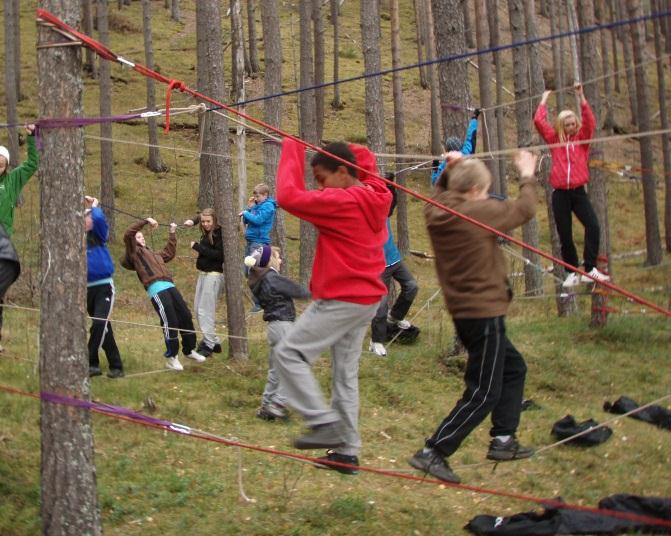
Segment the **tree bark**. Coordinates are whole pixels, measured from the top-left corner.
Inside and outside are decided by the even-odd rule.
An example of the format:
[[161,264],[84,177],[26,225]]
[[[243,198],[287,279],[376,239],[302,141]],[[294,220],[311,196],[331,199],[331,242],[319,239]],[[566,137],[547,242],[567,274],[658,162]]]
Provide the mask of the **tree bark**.
[[[16,125],[18,121],[17,106],[18,102],[17,85],[16,80],[20,75],[20,71],[16,69],[16,63],[10,59],[15,56],[15,48],[19,42],[19,37],[17,34],[17,28],[14,24],[15,16],[15,10],[19,10],[15,0],[5,0],[4,3],[5,14],[4,19],[4,34],[5,57],[9,60],[4,62],[5,73],[5,95],[7,115],[7,121],[9,125]],[[16,127],[10,126],[8,129],[8,147],[11,159],[10,163],[13,167],[17,162],[19,153],[18,132]]]
[[[496,149],[501,150],[505,149],[504,118],[503,97],[503,79],[500,53],[496,49],[499,45],[498,3],[497,0],[487,0],[487,18],[490,40],[490,47],[495,50],[492,55],[494,65],[496,82],[496,99],[495,122],[497,144]],[[504,159],[498,159],[497,184],[495,188],[495,192],[507,198],[506,168]]]
[[[558,90],[565,86],[564,79],[563,61],[561,47],[561,38],[551,40],[552,54],[552,62],[555,80],[554,89]],[[550,8],[552,12],[550,19],[551,34],[556,34],[560,32],[560,20],[562,11],[559,2],[552,2]],[[557,108],[561,111],[564,106],[564,94],[562,90],[555,92]]]
[[180,6],[179,1],[180,0],[172,0],[171,5],[171,19],[177,22],[181,22]]
[[[638,125],[637,110],[637,103],[638,99],[637,90],[637,85],[635,75],[632,69],[629,69],[625,72],[630,106],[631,118],[630,123],[635,126]],[[632,47],[632,35],[628,28],[624,28],[620,27],[619,31],[622,44],[623,54],[623,64],[626,66],[632,66],[635,62],[633,58]],[[614,4],[616,12],[616,17],[620,19],[624,18],[623,8],[617,0],[615,0]]]
[[[90,396],[86,339],[86,260],[83,217],[84,149],[82,129],[48,129],[41,133],[41,167],[40,176],[41,206],[41,269],[42,273],[40,331],[40,391],[88,401]],[[94,461],[93,433],[88,409],[60,404],[43,399],[41,403],[41,513],[43,534],[56,535],[103,534],[96,494],[96,473]],[[81,56],[79,47],[64,46],[38,49],[39,117],[74,117],[82,114]],[[79,26],[80,0],[41,0],[38,5],[75,27]],[[64,38],[46,26],[38,26],[38,43],[66,42]]]
[[[261,4],[261,14],[264,38],[264,63],[265,67],[264,82],[264,94],[269,95],[281,93],[282,68],[282,47],[278,0],[264,0]],[[264,160],[264,174],[265,180],[274,196],[276,190],[276,176],[281,148],[279,144],[271,140],[264,140],[263,146]],[[286,254],[287,243],[285,225],[284,210],[278,209],[275,215],[275,222],[272,241],[279,246],[284,255],[285,262],[281,263],[281,272],[287,274],[289,267],[289,260]],[[264,120],[269,124],[279,128],[281,124],[282,104],[281,98],[277,97],[264,101]]]
[[[489,131],[489,125],[494,123],[494,117],[491,112],[485,111],[493,105],[491,84],[492,74],[492,62],[489,54],[482,54],[478,56],[478,77],[480,100],[478,107],[485,109],[479,120],[480,139],[482,140],[483,152],[488,153],[491,149],[490,144],[493,139],[493,145],[496,146],[496,132]],[[488,35],[485,0],[474,0],[475,16],[475,24],[476,46],[478,50],[483,50],[487,48],[489,35]],[[498,167],[496,161],[492,159],[489,159],[484,161],[493,177],[496,177],[498,173]],[[497,179],[492,185],[492,188],[496,188]]]
[[[338,0],[331,0],[331,20],[333,27],[333,79],[335,83],[339,80],[339,11]],[[335,110],[340,110],[344,107],[340,97],[339,84],[334,84],[333,89],[333,99],[330,106]]]
[[[441,134],[441,120],[440,93],[438,77],[438,68],[436,64],[430,64],[427,70],[429,82],[430,94],[431,141],[431,150],[433,155],[440,155],[443,151],[443,142]],[[426,16],[426,21],[424,25],[426,29],[426,60],[435,59],[436,53],[433,19],[431,0],[417,0],[422,6],[422,13]]]
[[[92,0],[81,0],[83,31],[88,35],[93,35],[94,24],[93,23],[93,17]],[[94,51],[86,46],[85,49],[85,56],[84,69],[89,73],[92,78],[97,78],[96,60]]]
[[[572,61],[573,73],[573,83],[579,83],[582,79],[580,72],[580,54],[577,37],[575,33],[578,29],[577,17],[573,0],[566,0],[566,6],[568,26],[570,32],[569,41]],[[576,110],[580,110],[580,98],[576,93],[575,97],[576,103]]]
[[475,44],[474,40],[470,14],[469,2],[463,1],[462,0],[461,5],[464,21],[464,36],[467,48],[475,48]]
[[[513,52],[513,72],[516,104],[515,108],[516,114],[517,142],[520,147],[531,145],[532,134],[530,117],[532,117],[531,103],[528,98],[530,94],[528,69],[529,57],[526,47],[514,47]],[[524,271],[525,275],[525,295],[537,295],[542,293],[542,275],[537,268],[539,261],[538,255],[526,249],[522,253],[531,264],[525,263]],[[508,5],[512,42],[521,42],[526,40],[526,32],[524,16],[524,8],[522,0],[508,0]],[[537,221],[535,217],[522,227],[523,241],[532,246],[538,247],[539,243]]]
[[256,20],[255,18],[256,4],[255,0],[247,0],[248,33],[248,38],[249,42],[248,46],[249,50],[251,76],[254,76],[261,71],[259,63],[256,31]]
[[[112,124],[108,122],[101,122],[100,127],[100,165],[101,175],[100,198],[103,210],[109,226],[109,236],[112,241],[115,236],[115,205],[114,188],[113,159]],[[112,97],[111,62],[101,58],[99,69],[99,86],[100,90],[99,105],[100,115],[104,117],[112,115]],[[97,23],[100,41],[103,45],[109,46],[108,0],[97,0]]]
[[[204,92],[209,83],[208,63],[209,59],[208,40],[207,36],[208,32],[208,21],[202,16],[198,16],[198,9],[196,12],[196,38],[197,50],[196,65],[197,87],[200,92]],[[208,173],[203,171],[203,156],[201,153],[200,164],[198,200],[198,208],[203,209],[209,207],[215,207],[216,185],[215,178]],[[211,112],[199,114],[199,132],[201,136],[201,140],[210,120],[215,114]]]
[[[443,140],[450,136],[463,137],[467,125],[466,116],[461,108],[470,106],[470,96],[469,81],[466,60],[440,62],[438,70],[439,74],[439,83],[442,108],[441,112],[442,118]],[[432,0],[435,39],[438,58],[444,58],[465,52],[464,41],[464,25],[463,14],[459,0]]]
[[[652,137],[647,136],[639,139],[643,189],[646,233],[646,265],[656,265],[661,262],[663,255],[659,228],[654,171],[654,159]],[[646,132],[651,130],[651,122],[648,97],[647,77],[644,66],[640,66],[644,58],[645,45],[645,33],[641,22],[630,24],[633,58],[633,63],[639,65],[635,70],[638,122],[639,132]],[[641,4],[636,0],[627,0],[626,4],[629,18],[636,18],[642,16]]]
[[[324,83],[325,77],[325,59],[324,28],[323,19],[321,11],[322,0],[313,0],[312,14],[314,33],[314,85],[319,85]],[[324,124],[324,88],[319,88],[315,90],[315,104],[316,126],[317,140],[321,140],[323,136]]]
[[[589,197],[598,219],[600,226],[599,254],[605,261],[600,262],[598,268],[603,268],[613,276],[610,260],[610,249],[608,207],[608,194],[606,178],[602,168],[590,168]],[[597,78],[600,74],[598,56],[593,52],[598,49],[597,35],[593,32],[580,35],[581,45],[581,60],[582,72],[585,79],[590,80]],[[590,326],[595,327],[602,327],[606,325],[608,314],[606,310],[607,299],[598,286],[592,294],[592,309]],[[584,93],[594,113],[596,121],[595,137],[600,137],[604,134],[601,128],[601,97],[598,84],[590,84],[584,87]],[[594,25],[595,21],[593,0],[581,0],[578,5],[578,20],[581,28]],[[604,160],[603,144],[591,144],[589,159]]]
[[[167,169],[161,158],[158,146],[157,127],[157,122],[155,117],[151,117],[147,119],[148,127],[148,132],[149,146],[147,166],[152,172],[165,172]],[[145,51],[145,64],[150,69],[154,69],[153,50],[151,23],[151,0],[142,0],[143,22],[144,45]],[[151,111],[155,110],[155,84],[153,79],[146,77],[147,97],[147,110]]]
[[[232,83],[232,102],[241,102],[245,100],[244,76],[245,70],[244,41],[244,32],[241,9],[240,0],[231,0],[230,4],[231,12],[232,56],[232,72],[233,76]],[[235,142],[237,148],[238,190],[238,206],[239,212],[247,207],[248,192],[246,158],[246,130],[243,124],[237,122]],[[246,108],[240,105],[239,110],[244,113]]]
[[[619,65],[617,43],[617,38],[618,32],[614,28],[609,31],[611,38],[611,45],[613,61],[613,78],[614,88],[617,93],[621,93],[620,82],[620,77],[618,73],[619,69]],[[606,0],[608,5],[609,17],[609,22],[614,22],[615,18],[613,4],[613,2],[618,0]]]
[[427,47],[426,42],[426,37],[428,32],[427,25],[427,18],[425,6],[426,0],[413,0],[413,4],[415,16],[415,23],[417,47],[419,69],[418,67],[420,85],[423,89],[427,89],[429,86],[427,73],[429,66],[423,65],[425,61],[425,51]]
[[[384,112],[382,80],[381,75],[365,79],[365,114],[367,137],[369,148],[376,153],[385,152],[386,148],[385,135]],[[369,73],[381,71],[381,66],[380,41],[381,41],[380,17],[378,0],[371,0],[360,3],[360,19],[365,72]]]
[[[614,125],[612,102],[613,102],[613,95],[610,76],[608,76],[610,70],[608,45],[606,31],[602,29],[599,33],[603,78],[604,101],[603,103],[604,111],[603,115],[604,119],[603,124],[603,129],[605,133],[612,133]],[[605,0],[596,0],[594,7],[595,18],[598,19],[598,23],[602,25],[606,23],[606,13]]]
[[[653,27],[654,33],[657,76],[658,96],[660,112],[660,128],[666,131],[669,127],[669,122],[666,98],[666,94],[665,67],[663,58],[661,57],[664,53],[661,30],[664,23],[663,19],[654,19],[654,23]],[[670,138],[669,134],[663,134],[661,138],[663,161],[665,191],[664,214],[665,240],[666,251],[671,253],[671,159]],[[655,12],[662,12],[662,7],[660,4],[660,0],[653,0],[653,8]]]
[[[559,47],[560,67],[559,71],[560,81],[558,87],[562,87],[565,83],[567,77],[564,68],[564,63],[566,62],[565,45],[565,38],[559,38]],[[565,9],[561,9],[566,4],[558,2],[555,6],[557,14],[558,33],[563,33],[567,30],[568,22],[565,22]],[[556,94],[556,102],[558,110],[562,110],[566,108],[565,99],[565,93],[559,90]]]
[[[203,134],[203,153],[217,153],[223,156],[218,157],[202,153],[200,160],[200,172],[207,182],[214,185],[214,205],[222,230],[225,262],[224,267],[227,309],[229,357],[236,359],[246,359],[248,354],[247,336],[243,301],[239,298],[243,282],[242,261],[239,248],[237,212],[234,201],[235,197],[227,120],[222,115],[210,113]],[[199,0],[196,4],[197,31],[205,31],[202,42],[199,52],[204,55],[197,63],[199,69],[205,69],[205,73],[198,73],[199,79],[204,81],[203,92],[214,99],[224,102],[226,98],[224,83],[222,36],[220,2],[216,0]]]
[[[309,87],[314,85],[314,66],[312,32],[312,2],[307,0],[300,3],[299,11],[300,25],[300,87]],[[316,240],[316,232],[313,225],[301,219],[300,224],[300,246],[299,277],[302,284],[307,286],[311,276]],[[301,113],[299,130],[301,138],[312,143],[317,143],[315,90],[301,92],[298,99]],[[311,167],[307,161],[309,157],[306,154],[306,187],[310,189],[314,188],[314,180]]]
[[[395,71],[392,76],[393,92],[394,116],[395,150],[397,154],[406,154],[404,119],[402,77],[400,71]],[[407,194],[399,190],[397,194],[398,203],[396,212],[397,220],[397,237],[398,247],[402,255],[408,254],[409,246],[409,239]],[[391,14],[391,31],[392,65],[394,69],[402,66],[401,53],[399,0],[391,0],[390,6]],[[397,163],[396,182],[401,185],[405,186],[405,174],[401,170],[406,167],[404,162],[400,161]]]
[[[11,0],[14,5],[12,10],[13,12],[13,21],[15,42],[13,47],[14,51],[14,55],[15,71],[16,97],[18,101],[22,101],[24,97],[21,90],[21,68],[22,64],[21,59],[21,40],[20,17],[20,0]],[[5,57],[9,58],[13,57],[7,52],[5,52]]]

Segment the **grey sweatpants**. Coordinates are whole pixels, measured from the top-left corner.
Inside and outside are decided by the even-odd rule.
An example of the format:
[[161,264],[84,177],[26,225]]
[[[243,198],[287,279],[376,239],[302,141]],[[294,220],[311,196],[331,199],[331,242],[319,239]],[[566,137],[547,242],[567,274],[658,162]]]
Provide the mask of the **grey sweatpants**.
[[207,346],[211,349],[217,344],[221,344],[221,339],[215,334],[215,318],[217,301],[221,294],[224,288],[224,278],[223,274],[216,272],[200,272],[198,277],[194,301],[194,309],[200,329],[203,333],[203,340]]
[[263,393],[262,404],[276,403],[282,406],[286,405],[286,399],[280,387],[280,380],[277,368],[277,361],[275,353],[277,345],[284,337],[293,325],[292,321],[275,320],[271,321],[267,324],[267,337],[269,346],[268,371],[267,382]]
[[[281,383],[289,405],[302,414],[309,426],[341,421],[345,428],[346,444],[335,451],[347,455],[357,455],[361,445],[358,429],[359,398],[358,383],[358,370],[363,340],[369,323],[374,316],[379,304],[363,305],[333,300],[318,300],[311,303],[276,348],[277,365]],[[330,347],[332,357],[331,406],[326,403],[318,383],[310,368],[324,351]]]

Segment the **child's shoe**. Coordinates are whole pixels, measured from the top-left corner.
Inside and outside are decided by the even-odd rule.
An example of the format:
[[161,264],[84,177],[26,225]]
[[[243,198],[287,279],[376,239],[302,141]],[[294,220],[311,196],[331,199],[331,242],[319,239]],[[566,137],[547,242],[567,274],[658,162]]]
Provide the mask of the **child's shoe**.
[[587,274],[592,278],[582,275],[580,279],[582,283],[591,283],[603,281],[610,281],[610,276],[601,272],[595,267]]
[[166,368],[178,371],[183,371],[183,366],[180,362],[177,356],[173,357],[170,357],[166,359]]
[[206,357],[200,354],[195,350],[192,350],[186,357],[195,361],[199,363],[205,362],[206,361]]
[[387,355],[386,349],[385,348],[383,344],[379,342],[375,342],[371,340],[369,346],[369,351],[370,351],[379,356],[383,357]]
[[572,288],[578,286],[580,283],[580,277],[575,272],[571,272],[571,274],[570,272],[564,281],[563,280],[562,286],[565,288]]
[[272,403],[264,404],[257,411],[256,416],[261,419],[264,420],[272,421],[276,419],[285,420],[288,418],[287,409],[279,404],[271,402]]

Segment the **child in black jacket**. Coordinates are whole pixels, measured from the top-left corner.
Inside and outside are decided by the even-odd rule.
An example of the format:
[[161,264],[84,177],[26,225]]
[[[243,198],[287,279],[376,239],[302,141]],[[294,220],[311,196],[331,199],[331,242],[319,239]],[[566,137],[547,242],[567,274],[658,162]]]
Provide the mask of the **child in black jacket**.
[[302,286],[279,274],[278,271],[282,262],[279,248],[264,245],[256,250],[249,256],[245,258],[245,265],[250,267],[248,279],[248,284],[258,302],[264,311],[263,318],[267,323],[267,336],[270,349],[269,354],[269,365],[267,381],[263,395],[261,408],[257,412],[258,417],[266,420],[285,419],[287,415],[285,404],[286,400],[282,394],[275,362],[274,349],[277,343],[283,338],[294,322],[296,315],[293,299],[310,299],[310,292]]

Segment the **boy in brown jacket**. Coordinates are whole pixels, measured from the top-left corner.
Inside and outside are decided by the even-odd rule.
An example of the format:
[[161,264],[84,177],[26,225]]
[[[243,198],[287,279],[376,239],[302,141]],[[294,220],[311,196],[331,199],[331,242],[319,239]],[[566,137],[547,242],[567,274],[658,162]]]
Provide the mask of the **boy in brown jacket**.
[[[487,457],[498,462],[529,457],[534,451],[519,444],[515,436],[519,424],[527,364],[506,336],[504,319],[512,296],[503,255],[496,242],[496,235],[444,210],[432,205],[425,205],[424,213],[436,258],[436,272],[457,333],[469,352],[464,379],[466,387],[462,397],[426,443],[409,461],[410,465],[445,481],[459,483],[460,479],[451,469],[446,459],[458,449],[462,441],[492,412],[491,442]],[[534,216],[537,199],[534,173],[536,157],[527,151],[519,151],[514,160],[520,175],[520,193],[516,200],[489,199],[488,191],[492,178],[486,166],[477,159],[463,159],[460,152],[448,153],[448,165],[436,184],[433,200],[502,232],[507,232],[527,222]]]
[[165,264],[173,259],[176,253],[176,223],[171,223],[167,245],[160,251],[156,253],[147,246],[141,229],[148,224],[155,229],[159,224],[152,218],[146,218],[131,225],[124,234],[125,253],[120,262],[125,269],[135,270],[140,281],[144,285],[163,326],[165,342],[167,350],[164,355],[167,359],[165,367],[180,371],[184,369],[178,358],[179,348],[178,332],[181,333],[183,355],[200,362],[206,361],[204,357],[194,351],[196,339],[191,313],[174,283],[172,277]]

